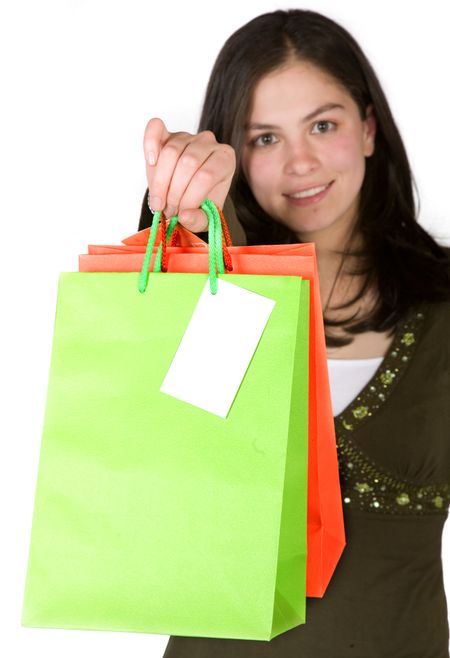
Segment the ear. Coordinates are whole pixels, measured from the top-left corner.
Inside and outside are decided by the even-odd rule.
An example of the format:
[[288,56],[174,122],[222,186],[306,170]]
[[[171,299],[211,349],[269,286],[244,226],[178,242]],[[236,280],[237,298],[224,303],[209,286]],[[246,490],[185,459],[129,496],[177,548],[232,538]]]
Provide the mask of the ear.
[[374,152],[375,147],[376,125],[376,120],[374,115],[373,106],[372,104],[369,104],[366,109],[366,117],[363,123],[363,129],[364,153],[365,157],[370,157]]

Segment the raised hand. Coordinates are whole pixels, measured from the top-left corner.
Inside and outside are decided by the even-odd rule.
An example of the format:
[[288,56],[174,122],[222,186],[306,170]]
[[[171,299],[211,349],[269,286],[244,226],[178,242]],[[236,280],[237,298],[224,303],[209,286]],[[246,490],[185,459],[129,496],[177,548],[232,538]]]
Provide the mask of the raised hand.
[[163,210],[167,218],[177,214],[180,222],[190,231],[201,232],[207,229],[206,215],[199,207],[206,197],[222,208],[230,188],[236,165],[235,151],[230,145],[219,143],[211,131],[203,131],[197,134],[182,132],[170,133],[161,118],[151,118],[146,127],[144,137],[144,150],[150,202],[152,211]]

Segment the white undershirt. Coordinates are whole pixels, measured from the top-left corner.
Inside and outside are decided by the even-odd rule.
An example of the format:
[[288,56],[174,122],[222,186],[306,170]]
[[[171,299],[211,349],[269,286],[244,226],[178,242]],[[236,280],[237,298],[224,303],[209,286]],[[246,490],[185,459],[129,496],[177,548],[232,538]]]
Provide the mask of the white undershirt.
[[327,359],[333,414],[333,416],[337,416],[353,401],[374,375],[384,357],[375,357],[366,359]]

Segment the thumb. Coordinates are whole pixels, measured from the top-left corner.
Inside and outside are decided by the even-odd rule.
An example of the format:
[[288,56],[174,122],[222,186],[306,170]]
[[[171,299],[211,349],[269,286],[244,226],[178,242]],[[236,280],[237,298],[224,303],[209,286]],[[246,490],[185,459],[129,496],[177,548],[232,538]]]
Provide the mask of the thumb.
[[198,208],[196,209],[190,209],[181,211],[178,217],[180,223],[187,229],[192,232],[197,233],[204,232],[208,230],[208,219],[206,215],[203,210]]

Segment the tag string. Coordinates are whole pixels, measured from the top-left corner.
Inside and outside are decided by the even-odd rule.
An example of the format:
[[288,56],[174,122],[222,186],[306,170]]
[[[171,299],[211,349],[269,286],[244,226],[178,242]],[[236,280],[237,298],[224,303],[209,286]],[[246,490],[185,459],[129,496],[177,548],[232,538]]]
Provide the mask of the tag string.
[[[207,216],[208,220],[208,243],[210,292],[216,295],[218,287],[218,274],[224,274],[225,270],[232,271],[231,257],[227,248],[231,243],[230,235],[222,211],[207,197],[200,206]],[[149,274],[151,259],[157,236],[159,224],[161,223],[161,239],[153,267],[153,272],[167,272],[167,245],[173,245],[176,239],[178,216],[173,216],[166,227],[166,219],[163,212],[157,211],[154,215],[142,268],[139,278],[138,285],[139,292],[144,293],[148,286]]]

